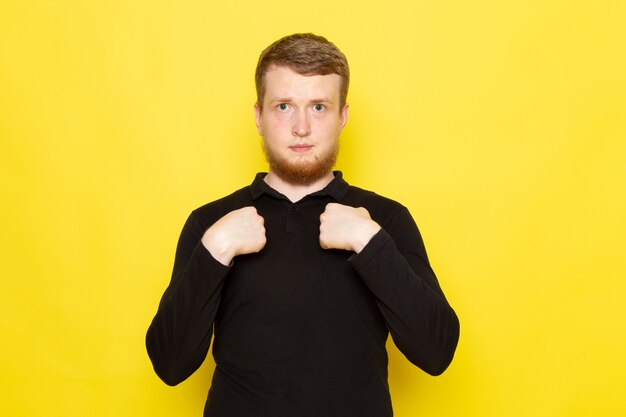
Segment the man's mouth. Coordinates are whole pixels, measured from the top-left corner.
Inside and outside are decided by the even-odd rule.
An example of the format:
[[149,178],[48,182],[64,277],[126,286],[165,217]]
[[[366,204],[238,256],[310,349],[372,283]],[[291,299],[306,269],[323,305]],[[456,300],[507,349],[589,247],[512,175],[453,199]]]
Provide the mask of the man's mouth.
[[296,144],[298,145],[293,145],[289,147],[292,151],[296,152],[301,153],[307,152],[313,148],[313,145],[301,144]]

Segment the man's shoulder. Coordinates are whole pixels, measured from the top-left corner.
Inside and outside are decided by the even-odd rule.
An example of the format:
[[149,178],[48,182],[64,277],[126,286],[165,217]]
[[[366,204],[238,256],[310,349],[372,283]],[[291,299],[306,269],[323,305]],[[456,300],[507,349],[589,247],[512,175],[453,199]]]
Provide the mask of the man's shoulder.
[[397,201],[373,191],[356,186],[350,185],[344,199],[350,203],[361,203],[364,205],[378,205],[392,209],[396,209],[404,206]]
[[362,188],[356,186],[350,185],[342,203],[355,207],[363,207],[367,209],[374,218],[386,218],[391,217],[398,213],[398,212],[407,210],[406,207],[397,201],[388,197],[381,195],[373,191]]
[[193,210],[192,215],[201,223],[210,225],[226,214],[234,210],[247,206],[252,205],[252,199],[249,185],[237,190],[228,195],[205,204]]

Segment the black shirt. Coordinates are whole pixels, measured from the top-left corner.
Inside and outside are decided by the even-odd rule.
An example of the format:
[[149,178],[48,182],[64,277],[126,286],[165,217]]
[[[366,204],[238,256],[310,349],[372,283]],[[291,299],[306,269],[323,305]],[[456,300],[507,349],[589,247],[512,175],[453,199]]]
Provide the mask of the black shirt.
[[[420,234],[408,210],[397,202],[347,184],[337,171],[334,180],[325,188],[294,203],[265,183],[260,173],[251,185],[193,211],[184,226],[178,245],[172,278],[147,335],[147,349],[157,374],[169,385],[178,384],[192,374],[205,359],[214,330],[213,352],[216,366],[204,416],[227,417],[384,417],[393,415],[387,380],[387,356],[385,344],[389,332],[400,351],[415,365],[434,376],[443,372],[452,360],[459,336],[459,322],[443,293],[430,266]],[[265,220],[267,243],[260,252],[236,257],[231,266],[224,266],[212,257],[200,241],[205,231],[229,211],[252,205]],[[359,253],[321,249],[319,242],[320,216],[329,202],[365,208],[382,228]]]

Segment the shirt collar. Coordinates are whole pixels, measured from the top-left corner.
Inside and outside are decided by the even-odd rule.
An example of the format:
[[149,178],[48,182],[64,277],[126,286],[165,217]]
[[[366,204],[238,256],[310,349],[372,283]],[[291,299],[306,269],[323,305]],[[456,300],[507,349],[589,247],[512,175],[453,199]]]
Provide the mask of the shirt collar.
[[[334,179],[325,187],[323,189],[308,195],[307,197],[314,196],[322,196],[327,195],[338,201],[344,197],[349,188],[349,184],[343,179],[342,171],[333,171],[334,175]],[[264,177],[268,174],[265,172],[260,172],[255,176],[254,180],[250,186],[251,195],[253,200],[255,200],[264,194],[279,198],[286,198],[286,197],[269,186],[264,180]]]

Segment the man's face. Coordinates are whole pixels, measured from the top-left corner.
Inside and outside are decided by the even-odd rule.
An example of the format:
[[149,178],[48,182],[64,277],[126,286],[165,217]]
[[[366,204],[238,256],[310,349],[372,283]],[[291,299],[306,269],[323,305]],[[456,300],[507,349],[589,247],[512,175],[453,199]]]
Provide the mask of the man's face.
[[263,137],[263,147],[270,165],[270,172],[277,175],[286,182],[301,185],[310,184],[328,174],[332,169],[338,153],[338,138],[347,120],[348,114],[348,104],[340,109],[340,90],[341,78],[338,74],[303,76],[287,67],[281,66],[270,69],[265,75],[265,93],[262,110],[255,104],[255,118],[259,134]]

